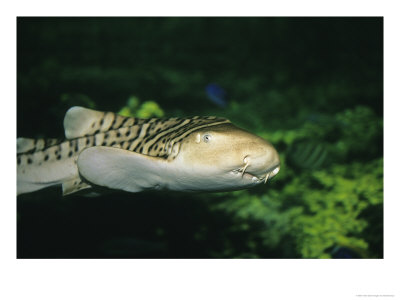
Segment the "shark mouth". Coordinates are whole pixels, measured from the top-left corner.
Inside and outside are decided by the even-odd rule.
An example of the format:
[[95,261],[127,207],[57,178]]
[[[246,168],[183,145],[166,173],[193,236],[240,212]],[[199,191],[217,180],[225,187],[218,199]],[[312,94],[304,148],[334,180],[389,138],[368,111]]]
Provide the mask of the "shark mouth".
[[280,169],[279,165],[275,167],[272,169],[267,170],[263,175],[259,176],[254,175],[248,172],[246,172],[246,167],[247,169],[248,165],[247,163],[244,167],[239,168],[232,171],[233,174],[240,174],[242,177],[252,181],[253,182],[257,183],[264,182],[265,185],[269,179],[273,177],[278,173]]

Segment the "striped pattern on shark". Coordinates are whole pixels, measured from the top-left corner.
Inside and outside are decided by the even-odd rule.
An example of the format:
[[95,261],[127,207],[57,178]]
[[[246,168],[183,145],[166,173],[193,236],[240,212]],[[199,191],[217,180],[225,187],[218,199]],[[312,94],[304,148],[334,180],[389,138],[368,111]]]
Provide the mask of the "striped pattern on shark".
[[[64,195],[95,186],[100,186],[132,192],[137,192],[147,189],[166,189],[187,191],[228,190],[243,188],[265,181],[279,172],[279,158],[274,148],[267,142],[236,127],[227,119],[215,117],[201,117],[160,119],[156,118],[146,119],[124,117],[111,112],[101,112],[80,107],[73,107],[65,114],[64,125],[66,139],[62,141],[55,139],[37,139],[17,138],[17,194],[32,192],[49,186],[62,184]],[[256,163],[261,165],[262,172],[249,173]],[[251,155],[255,150],[264,160]],[[215,182],[210,182],[210,176],[215,176]],[[248,154],[240,153],[247,149]],[[230,178],[234,174],[236,180]]]

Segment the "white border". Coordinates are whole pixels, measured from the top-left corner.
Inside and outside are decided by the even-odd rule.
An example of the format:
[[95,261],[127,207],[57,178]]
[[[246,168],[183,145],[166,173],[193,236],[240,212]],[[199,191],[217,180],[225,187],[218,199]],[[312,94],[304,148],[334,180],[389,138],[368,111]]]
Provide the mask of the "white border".
[[[399,137],[398,107],[399,65],[398,11],[393,1],[349,1],[276,1],[272,2],[254,1],[129,1],[18,1],[6,7],[2,3],[1,30],[1,83],[2,88],[1,139],[2,187],[0,227],[1,231],[1,278],[0,298],[5,299],[189,299],[360,299],[359,295],[394,295],[400,297],[397,277],[399,268],[398,223],[399,206],[398,177],[395,171],[399,166],[397,141]],[[385,260],[182,260],[16,260],[15,179],[15,144],[16,131],[15,127],[16,55],[16,16],[41,16],[45,15],[58,16],[124,15],[177,16],[263,16],[385,16],[385,154]]]

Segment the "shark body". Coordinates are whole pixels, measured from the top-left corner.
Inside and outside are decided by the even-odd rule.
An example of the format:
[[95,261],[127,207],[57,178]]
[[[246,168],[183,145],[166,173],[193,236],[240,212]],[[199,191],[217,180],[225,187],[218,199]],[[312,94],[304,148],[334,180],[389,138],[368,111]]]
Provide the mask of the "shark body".
[[278,153],[271,144],[257,136],[235,126],[227,119],[215,117],[202,117],[159,119],[157,118],[145,119],[126,117],[110,112],[102,112],[79,107],[71,107],[64,118],[65,140],[17,138],[17,195],[27,193],[55,185],[62,185],[64,195],[97,186],[134,192],[151,189],[166,189],[180,191],[222,191],[248,188],[264,182],[278,173],[280,165]]

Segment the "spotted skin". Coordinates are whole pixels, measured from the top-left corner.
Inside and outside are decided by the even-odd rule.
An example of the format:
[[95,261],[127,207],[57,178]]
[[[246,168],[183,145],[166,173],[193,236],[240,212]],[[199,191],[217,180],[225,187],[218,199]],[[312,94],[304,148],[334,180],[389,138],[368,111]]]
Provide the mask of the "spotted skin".
[[71,193],[91,186],[84,183],[80,177],[77,165],[78,156],[84,149],[97,146],[102,146],[118,148],[169,161],[174,160],[179,153],[180,144],[184,138],[192,132],[199,129],[220,124],[230,123],[228,119],[213,117],[173,118],[165,119],[153,118],[147,119],[124,117],[111,112],[100,112],[90,111],[93,115],[91,120],[86,113],[87,109],[79,108],[72,114],[66,116],[64,123],[67,139],[63,140],[53,139],[35,139],[18,138],[17,143],[17,170],[18,194],[28,192],[56,184],[63,184],[64,194]]

